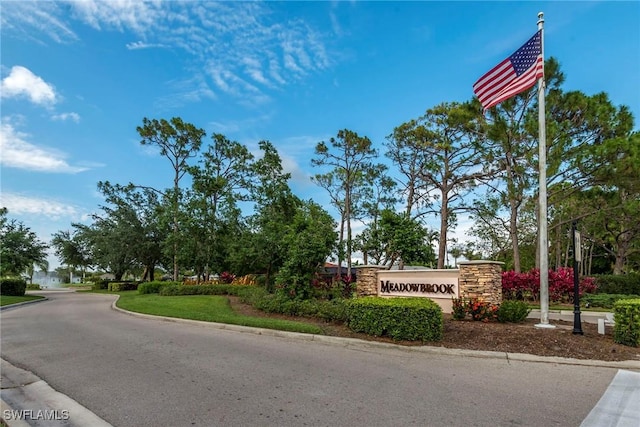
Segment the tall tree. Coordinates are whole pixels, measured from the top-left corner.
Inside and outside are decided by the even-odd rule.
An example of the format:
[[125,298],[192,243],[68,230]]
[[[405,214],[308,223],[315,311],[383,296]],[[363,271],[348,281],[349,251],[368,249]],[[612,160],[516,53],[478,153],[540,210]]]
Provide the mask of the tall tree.
[[379,222],[374,230],[372,222],[362,234],[374,236],[368,240],[369,244],[362,249],[378,264],[385,266],[389,269],[398,264],[415,265],[427,265],[432,266],[435,260],[435,256],[431,244],[431,235],[427,229],[422,226],[418,220],[410,218],[406,212],[396,213],[389,209],[383,209],[381,213]]
[[[497,172],[490,180],[485,180],[486,193],[476,199],[474,216],[478,222],[489,223],[494,218],[503,216],[503,207],[506,206],[508,220],[505,224],[508,232],[509,242],[513,255],[514,270],[520,273],[520,212],[527,199],[532,197],[532,191],[537,174],[534,159],[538,148],[537,129],[533,124],[537,114],[537,87],[533,88],[505,101],[498,105],[489,109],[487,115],[482,114],[480,103],[474,98],[475,109],[483,125],[481,130],[483,135],[481,156],[485,166]],[[564,76],[560,71],[558,61],[550,57],[545,63],[545,82],[548,91],[557,91],[564,80]]]
[[295,298],[306,299],[311,296],[311,284],[314,274],[323,266],[325,261],[332,251],[336,241],[335,222],[331,216],[320,206],[312,201],[301,202],[298,205],[295,213],[290,223],[286,225],[282,239],[282,246],[286,248],[284,262],[277,276],[278,283],[286,289],[289,297]]
[[[378,238],[379,223],[383,209],[393,209],[395,205],[399,201],[394,192],[397,183],[387,174],[388,167],[380,164],[371,167],[364,179],[370,185],[360,187],[359,192],[360,206],[358,219],[367,227],[365,232],[359,234],[355,239],[353,249],[361,252],[363,256],[363,260],[365,265],[369,263],[369,253],[373,253],[380,245]],[[377,256],[373,259],[379,259]]]
[[391,138],[394,147],[414,147],[422,152],[417,176],[422,185],[413,187],[414,200],[416,189],[423,192],[420,198],[431,200],[438,210],[429,210],[439,215],[440,219],[438,258],[438,268],[444,268],[447,250],[446,249],[448,230],[455,223],[456,213],[468,210],[469,206],[465,203],[466,197],[475,187],[477,182],[491,175],[492,170],[483,170],[483,164],[475,138],[475,123],[477,118],[468,105],[453,103],[439,105],[428,110],[424,116],[396,128]]
[[197,253],[191,254],[191,259],[196,260],[201,258],[196,268],[199,274],[207,275],[209,269],[220,272],[221,266],[215,264],[214,259],[220,259],[223,237],[221,233],[229,216],[228,212],[235,212],[237,202],[248,200],[253,182],[252,162],[254,157],[245,146],[237,142],[228,140],[223,134],[213,134],[211,143],[203,154],[200,163],[196,166],[188,168],[193,180],[190,202],[187,207],[189,214],[190,231],[189,242],[198,246]]
[[169,160],[174,171],[173,182],[173,188],[171,192],[171,200],[173,219],[172,229],[173,261],[173,279],[177,282],[179,273],[178,258],[178,243],[179,213],[181,197],[180,181],[188,169],[188,159],[196,156],[199,151],[205,131],[185,122],[180,117],[175,117],[168,121],[164,119],[156,120],[143,119],[143,125],[136,128],[141,138],[140,145],[147,145],[156,147],[160,149],[160,154]]
[[97,266],[110,272],[120,280],[125,273],[134,269],[140,269],[144,280],[154,280],[155,267],[163,260],[163,246],[169,235],[169,226],[162,220],[167,217],[163,212],[166,205],[162,203],[157,192],[149,188],[141,188],[131,184],[123,186],[107,182],[98,182],[98,189],[104,194],[107,204],[101,206],[102,213],[93,215],[93,223],[89,225],[73,224],[79,237],[88,243],[92,259]]
[[[314,175],[314,181],[318,183],[330,182],[332,186],[322,186],[331,193],[341,193],[345,196],[343,200],[336,199],[335,205],[341,213],[341,218],[339,242],[341,248],[344,241],[344,227],[346,227],[346,258],[348,274],[351,275],[353,237],[352,232],[352,221],[356,208],[353,198],[359,187],[365,184],[364,178],[373,166],[373,161],[377,156],[377,151],[372,146],[370,139],[359,135],[355,132],[346,129],[339,131],[336,138],[331,138],[328,145],[323,141],[318,143],[315,148],[315,156],[312,160],[312,165],[333,168],[328,173]],[[339,250],[339,263],[341,266],[342,260],[341,254]]]
[[288,184],[290,177],[289,173],[284,172],[280,156],[273,144],[268,141],[261,141],[259,145],[263,155],[252,164],[252,172],[255,178],[252,188],[252,199],[255,203],[255,213],[249,220],[250,233],[245,233],[248,242],[240,252],[246,260],[254,258],[248,262],[266,275],[267,286],[271,289],[272,279],[284,264],[287,254],[287,248],[283,241],[283,236],[287,235],[287,228],[294,217],[302,201],[293,195]]
[[19,275],[27,271],[27,269],[32,268],[34,264],[44,268],[47,264],[47,253],[48,245],[41,241],[33,231],[22,223],[14,219],[7,219],[8,211],[3,206],[0,210],[0,276]]
[[583,224],[589,226],[588,237],[614,258],[613,274],[620,274],[631,270],[629,262],[640,250],[640,222],[638,214],[640,210],[640,153],[640,133],[635,132],[623,137],[610,139],[596,146],[591,146],[583,156],[583,162],[595,161],[601,165],[592,176],[592,186],[581,195],[578,204],[584,217]]
[[[80,268],[84,279],[86,270],[91,264],[91,255],[87,240],[83,239],[81,234],[76,231],[72,232],[69,230],[63,230],[54,233],[51,243],[55,250],[55,254],[61,262],[69,267],[70,275],[78,267]],[[70,276],[70,283],[72,283],[72,277]]]

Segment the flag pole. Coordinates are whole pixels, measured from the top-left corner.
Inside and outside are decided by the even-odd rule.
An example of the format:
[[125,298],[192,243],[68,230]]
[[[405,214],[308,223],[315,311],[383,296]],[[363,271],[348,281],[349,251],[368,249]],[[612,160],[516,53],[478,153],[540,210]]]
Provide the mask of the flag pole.
[[[546,149],[545,101],[545,82],[544,75],[538,79],[539,129],[539,221],[538,228],[540,264],[539,268],[540,274],[540,312],[541,316],[540,323],[534,326],[538,328],[555,328],[554,325],[549,324],[549,300],[548,277],[548,249],[547,216]],[[544,68],[544,31],[543,27],[544,21],[543,12],[539,12],[537,24],[541,37],[541,49]]]

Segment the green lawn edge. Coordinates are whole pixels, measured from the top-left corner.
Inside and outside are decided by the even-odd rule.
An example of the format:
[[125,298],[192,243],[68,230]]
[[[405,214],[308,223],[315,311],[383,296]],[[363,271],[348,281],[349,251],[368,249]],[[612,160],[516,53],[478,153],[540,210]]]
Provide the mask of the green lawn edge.
[[98,291],[102,294],[121,295],[115,305],[119,308],[129,311],[145,314],[185,319],[245,326],[267,329],[313,334],[323,334],[323,330],[319,327],[308,323],[276,319],[246,316],[237,314],[231,307],[228,297],[224,296],[202,295],[176,296],[160,296],[156,294],[138,294],[137,291],[109,292]]
[[24,302],[38,300],[46,298],[42,296],[30,295],[18,296],[0,295],[0,306],[7,306]]

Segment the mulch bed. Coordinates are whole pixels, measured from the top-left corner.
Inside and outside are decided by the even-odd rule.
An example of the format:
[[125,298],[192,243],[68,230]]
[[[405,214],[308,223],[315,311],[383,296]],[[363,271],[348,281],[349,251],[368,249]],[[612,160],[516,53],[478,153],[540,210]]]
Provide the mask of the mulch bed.
[[607,326],[605,336],[597,332],[597,325],[583,322],[581,327],[585,335],[573,335],[573,322],[551,321],[557,327],[553,329],[541,329],[533,327],[540,321],[536,319],[528,319],[521,323],[504,323],[492,322],[486,323],[468,320],[462,321],[453,320],[449,315],[445,315],[444,324],[444,336],[442,341],[427,343],[407,341],[394,341],[387,337],[376,337],[353,332],[346,325],[335,323],[327,323],[317,319],[266,313],[242,303],[235,297],[229,297],[233,309],[241,314],[257,317],[267,317],[299,321],[317,325],[328,335],[391,343],[408,346],[427,345],[449,348],[529,354],[543,356],[550,356],[608,361],[622,361],[631,360],[640,361],[640,348],[625,346],[613,342],[613,327]]

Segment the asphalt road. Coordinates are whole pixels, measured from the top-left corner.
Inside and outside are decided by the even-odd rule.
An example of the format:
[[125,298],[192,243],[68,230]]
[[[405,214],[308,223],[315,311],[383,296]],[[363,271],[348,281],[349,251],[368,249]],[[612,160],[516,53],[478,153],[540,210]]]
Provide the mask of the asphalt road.
[[372,348],[366,345],[342,345],[239,332],[130,316],[111,309],[112,296],[74,293],[48,293],[49,301],[1,311],[1,356],[12,364],[34,373],[58,391],[71,397],[114,426],[407,426],[578,426],[600,398],[616,373],[617,369],[420,353],[400,348]]

